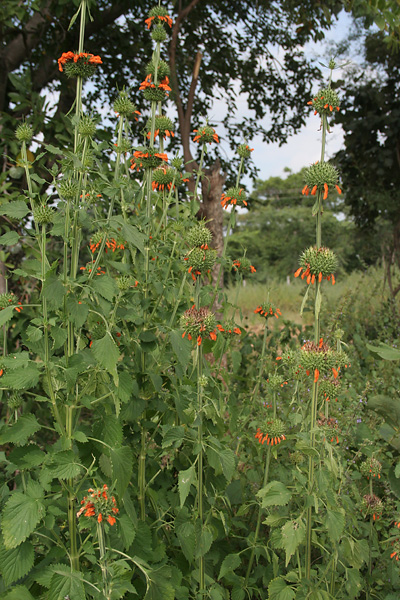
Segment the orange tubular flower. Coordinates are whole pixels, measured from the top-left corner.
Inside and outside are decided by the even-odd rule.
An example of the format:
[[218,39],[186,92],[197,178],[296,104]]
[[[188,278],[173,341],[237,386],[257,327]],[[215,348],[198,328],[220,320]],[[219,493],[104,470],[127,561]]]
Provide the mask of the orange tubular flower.
[[58,60],[59,71],[62,72],[63,72],[63,68],[62,68],[65,63],[69,61],[74,60],[75,56],[75,55],[73,52],[69,51],[70,52],[62,53],[62,54],[60,58]]
[[219,138],[214,128],[209,126],[205,126],[197,130],[197,129],[192,132],[196,134],[192,141],[199,143],[199,142],[212,144],[212,140],[219,144]]
[[118,514],[119,510],[116,505],[116,501],[113,495],[112,497],[107,493],[108,487],[105,483],[101,489],[97,489],[89,488],[88,492],[90,496],[85,496],[81,502],[83,506],[77,513],[77,519],[83,514],[86,517],[95,517],[100,524],[105,517],[110,525],[114,525],[116,521],[115,514]]
[[171,17],[167,15],[163,16],[159,15],[155,16],[152,16],[144,20],[149,30],[153,22],[156,18],[160,21],[164,22],[172,28],[172,26],[173,22]]

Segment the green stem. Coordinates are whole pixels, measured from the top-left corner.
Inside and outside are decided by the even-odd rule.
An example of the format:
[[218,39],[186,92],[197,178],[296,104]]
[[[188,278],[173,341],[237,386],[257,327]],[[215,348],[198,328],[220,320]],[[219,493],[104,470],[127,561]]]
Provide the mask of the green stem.
[[260,358],[259,372],[258,373],[255,387],[254,387],[250,402],[250,405],[252,405],[258,394],[261,382],[262,373],[264,369],[263,361],[266,349],[266,343],[268,331],[267,319],[266,321],[264,331],[263,341],[261,353]]
[[[200,529],[203,534],[204,520],[203,493],[203,401],[202,397],[203,393],[203,388],[201,384],[202,370],[202,345],[197,346],[197,390],[198,412],[199,425],[198,430],[198,443],[199,447],[198,464],[198,488],[197,492],[198,502],[198,516],[200,524]],[[204,556],[202,555],[199,559],[199,590],[200,596],[206,596],[205,577],[205,565]]]
[[109,600],[111,599],[111,590],[109,584],[108,568],[107,565],[106,552],[105,535],[103,522],[97,522],[97,534],[99,546],[100,562],[100,567],[102,572],[103,588],[103,594],[106,599]]
[[140,507],[140,518],[143,522],[145,519],[145,501],[146,479],[145,466],[146,468],[146,434],[143,426],[142,425],[141,438],[141,449],[139,458],[138,475],[138,484],[139,490],[138,499]]

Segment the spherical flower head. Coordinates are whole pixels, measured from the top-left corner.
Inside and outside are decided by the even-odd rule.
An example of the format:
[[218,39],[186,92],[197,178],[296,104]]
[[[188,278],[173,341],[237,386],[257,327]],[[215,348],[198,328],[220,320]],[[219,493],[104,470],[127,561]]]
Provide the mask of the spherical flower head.
[[273,303],[269,302],[265,302],[257,307],[254,311],[255,314],[258,314],[266,319],[267,319],[274,316],[278,319],[280,315],[281,317],[281,312],[279,308],[276,307]]
[[232,268],[234,272],[242,275],[246,275],[256,273],[256,269],[255,268],[251,263],[249,259],[245,256],[241,257],[241,258],[237,259],[232,262]]
[[219,139],[217,133],[216,135],[215,129],[210,126],[206,125],[198,129],[194,130],[195,136],[192,141],[203,144],[207,143],[211,144],[213,141],[219,144]]
[[315,384],[319,380],[320,376],[330,376],[333,374],[334,379],[337,379],[340,369],[347,366],[348,362],[348,356],[343,352],[339,352],[331,350],[328,344],[324,343],[322,337],[319,342],[306,341],[297,355],[297,363],[301,368],[305,370],[307,375],[313,374]]
[[325,247],[318,248],[315,246],[311,246],[302,253],[299,260],[300,267],[295,273],[295,277],[301,276],[302,279],[306,278],[307,284],[314,284],[318,279],[319,283],[323,278],[332,281],[333,286],[335,283],[335,279],[334,274],[338,266],[337,258],[334,252]]
[[136,106],[131,100],[127,91],[123,90],[119,92],[119,95],[114,102],[113,108],[116,113],[122,116],[129,116],[133,114],[141,114],[137,111]]
[[167,37],[167,33],[164,27],[161,23],[157,23],[159,24],[155,25],[151,33],[151,38],[156,42],[157,42],[161,43],[165,41]]
[[58,190],[60,196],[66,199],[70,199],[74,198],[78,194],[80,190],[79,185],[77,181],[73,179],[63,179],[58,185]]
[[24,122],[19,125],[16,130],[15,133],[17,140],[22,142],[29,143],[31,142],[33,135],[33,131],[31,127],[31,126]]
[[203,388],[207,386],[208,381],[208,377],[204,375],[201,375],[198,380],[199,385]]
[[152,148],[141,147],[136,151],[135,151],[132,159],[131,160],[131,169],[136,169],[138,172],[141,168],[145,169],[152,168],[156,168],[164,162],[168,162],[168,158],[167,154],[160,152],[160,149]]
[[183,339],[186,335],[189,340],[193,340],[197,342],[197,345],[201,345],[202,339],[208,336],[214,341],[216,338],[216,322],[215,315],[206,307],[202,307],[198,309],[193,306],[189,309],[180,317],[180,325],[184,332],[182,336]]
[[296,452],[289,453],[289,460],[291,464],[297,465],[301,464],[305,462],[305,456],[299,451],[294,451]]
[[255,436],[261,444],[268,443],[266,444],[271,446],[280,444],[286,438],[284,434],[287,428],[284,422],[278,418],[273,419],[269,419],[262,428],[258,428]]
[[155,190],[164,191],[165,189],[170,190],[173,185],[173,182],[176,180],[177,174],[176,170],[170,167],[161,165],[153,171],[152,185],[152,189]]
[[316,162],[307,169],[304,176],[305,186],[303,187],[302,194],[306,195],[310,194],[315,196],[317,192],[323,192],[323,199],[325,200],[328,196],[329,189],[335,188],[338,193],[341,194],[341,189],[338,185],[339,175],[337,169],[329,163],[325,162]]
[[164,23],[171,27],[173,22],[171,17],[168,15],[168,11],[165,8],[160,6],[156,6],[151,9],[148,14],[148,17],[145,22],[149,30],[152,25]]
[[314,115],[318,114],[322,117],[324,115],[330,116],[335,112],[339,111],[340,107],[340,102],[339,98],[337,94],[334,90],[329,87],[320,90],[312,100],[307,103],[314,108]]
[[191,228],[188,231],[186,239],[190,247],[194,247],[203,248],[211,243],[212,238],[212,234],[209,228],[207,228],[205,222],[201,221]]
[[42,205],[34,209],[33,214],[35,222],[39,225],[46,225],[52,223],[54,219],[54,210],[50,206]]
[[[163,60],[159,60],[157,67],[157,78],[158,82],[159,82],[170,75],[170,67],[167,62]],[[151,75],[153,82],[155,78],[155,62],[153,58],[146,66],[146,75]]]
[[250,148],[248,144],[244,143],[240,145],[239,145],[237,149],[238,154],[241,158],[246,159],[250,158],[251,154],[254,150],[254,148]]
[[345,333],[343,329],[337,327],[333,333],[334,338],[337,340],[342,340],[344,336]]
[[[78,77],[82,77],[83,79],[87,79],[94,75],[97,69],[97,66],[102,63],[100,56],[96,56],[90,53],[83,52],[78,54],[74,54],[72,58],[70,53],[64,53],[60,59],[58,59],[60,71],[64,70],[66,74],[68,78]],[[62,62],[63,57],[68,57]],[[64,64],[64,69],[62,67]]]
[[81,502],[82,508],[77,513],[77,519],[83,514],[86,517],[93,517],[100,523],[106,521],[112,526],[115,524],[117,515],[119,511],[116,501],[113,495],[110,495],[107,485],[103,485],[103,487],[99,489],[90,488],[88,491],[88,496],[85,496]]
[[191,275],[194,282],[197,278],[197,276],[201,276],[208,272],[212,269],[214,265],[216,260],[217,254],[216,250],[209,248],[206,245],[204,248],[198,247],[194,247],[188,254],[185,258],[185,261],[187,261],[188,271]]
[[[154,134],[154,140],[158,135],[164,139],[168,137],[174,137],[174,125],[171,119],[165,116],[161,115],[156,115],[155,119]],[[151,118],[149,118],[146,125],[147,136],[149,140],[151,136],[151,130],[152,122]]]
[[374,457],[369,458],[360,465],[360,471],[363,475],[369,479],[371,477],[380,479],[382,475],[380,475],[382,467],[381,463]]
[[284,386],[288,384],[288,383],[282,375],[277,374],[273,374],[269,376],[268,380],[268,384],[271,389],[271,390],[280,391]]
[[23,404],[23,400],[21,396],[18,392],[13,392],[9,398],[7,400],[7,404],[10,410],[14,411],[18,409]]
[[96,131],[96,120],[89,115],[82,115],[79,121],[78,130],[79,134],[83,137],[93,137]]
[[382,516],[384,509],[384,505],[381,499],[374,494],[368,494],[363,496],[361,503],[361,511],[365,517],[372,515],[374,520],[378,520]]
[[321,428],[323,434],[325,439],[330,442],[334,442],[339,443],[338,432],[338,426],[337,421],[333,418],[329,418],[321,415],[317,422],[318,427]]
[[171,165],[175,168],[180,170],[183,165],[184,161],[182,157],[176,156],[171,161]]
[[22,311],[22,307],[21,302],[17,301],[16,296],[11,292],[5,292],[7,293],[0,294],[0,311],[10,306],[13,306],[17,312],[21,312]]
[[119,290],[123,292],[129,290],[132,286],[133,288],[133,278],[129,275],[122,275],[116,278],[116,283]]
[[243,188],[235,186],[230,188],[225,192],[221,196],[221,204],[224,209],[227,209],[229,205],[234,206],[248,207],[247,196]]
[[231,321],[227,321],[222,324],[218,324],[217,327],[218,331],[227,339],[233,338],[236,336],[241,335],[242,332],[239,327],[238,328],[232,319]]
[[337,397],[341,387],[341,383],[339,379],[336,379],[332,376],[325,376],[319,379],[319,387],[320,393],[324,396],[326,401],[329,401],[335,399],[337,400]]

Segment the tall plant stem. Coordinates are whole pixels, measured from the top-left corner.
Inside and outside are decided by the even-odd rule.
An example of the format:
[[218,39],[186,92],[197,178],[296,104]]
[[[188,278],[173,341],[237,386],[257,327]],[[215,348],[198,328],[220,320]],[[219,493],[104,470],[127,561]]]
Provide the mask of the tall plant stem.
[[[82,111],[82,90],[83,82],[82,77],[78,76],[77,79],[76,91],[75,114],[76,119],[74,135],[74,153],[76,153],[80,140],[79,132],[78,129],[79,121]],[[82,53],[84,46],[84,37],[86,21],[87,0],[81,0],[80,9],[80,27],[78,49],[78,54]]]
[[110,600],[111,596],[111,592],[109,584],[108,568],[107,567],[106,550],[105,537],[104,526],[102,522],[97,522],[97,533],[99,546],[100,560],[99,560],[102,573],[103,587],[103,594],[106,600]]
[[[203,491],[203,401],[202,397],[203,393],[203,388],[201,384],[202,370],[202,362],[203,358],[201,345],[197,347],[197,390],[198,412],[199,425],[198,428],[198,443],[199,447],[198,464],[198,488],[197,492],[198,502],[198,516],[200,524],[201,536],[203,532],[204,522]],[[202,555],[199,559],[199,587],[200,597],[204,596],[206,592],[205,585],[205,565],[204,556]]]
[[[231,212],[227,231],[226,235],[224,239],[223,252],[222,251],[221,261],[223,261],[226,255],[226,251],[229,238],[232,231],[236,223],[236,213],[234,207]],[[217,281],[216,281],[214,293],[210,306],[213,306],[218,293],[219,287],[220,282],[223,270],[223,265],[221,264],[218,274]]]

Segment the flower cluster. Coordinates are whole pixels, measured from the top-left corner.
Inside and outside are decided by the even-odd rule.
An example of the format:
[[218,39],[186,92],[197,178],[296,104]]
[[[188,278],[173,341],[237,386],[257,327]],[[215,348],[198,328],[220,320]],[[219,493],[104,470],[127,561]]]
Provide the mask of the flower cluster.
[[229,338],[230,337],[234,337],[234,335],[241,335],[242,332],[241,332],[240,328],[236,326],[233,322],[229,322],[231,323],[224,323],[223,325],[219,324],[218,323],[217,328],[225,337]]
[[[97,251],[101,244],[104,234],[103,232],[97,232],[90,240],[90,249],[93,254]],[[124,244],[115,242],[117,241],[113,238],[106,238],[105,244],[106,248],[105,252],[107,253],[107,249],[111,249],[113,253],[118,249],[125,249]]]
[[254,313],[258,314],[263,317],[267,319],[273,316],[277,318],[282,315],[280,309],[270,302],[265,302],[257,307],[254,311]]
[[299,366],[306,371],[307,376],[312,372],[314,375],[314,383],[318,382],[320,374],[325,375],[332,373],[335,379],[338,377],[338,374],[342,366],[347,367],[348,361],[347,355],[343,352],[338,352],[331,350],[327,344],[323,342],[322,337],[317,344],[311,341],[307,341],[302,347],[299,353]]
[[337,402],[337,396],[341,386],[340,380],[336,378],[336,379],[332,376],[326,376],[319,379],[319,389],[320,393],[324,396],[326,401],[329,402],[331,398],[335,398]]
[[323,199],[325,200],[328,196],[329,188],[335,187],[337,192],[341,195],[341,189],[338,185],[339,175],[337,169],[332,165],[326,162],[318,162],[313,164],[306,170],[304,179],[305,181],[305,185],[302,190],[302,195],[316,195],[317,192],[324,192]]
[[157,168],[163,161],[168,162],[168,157],[166,153],[161,153],[158,149],[141,147],[140,149],[134,152],[130,167],[133,171],[135,168],[138,172],[142,168],[146,169],[149,168]]
[[19,125],[18,126],[15,132],[16,137],[18,141],[29,143],[32,139],[33,135],[33,132],[32,127],[25,122],[24,122]]
[[246,159],[250,158],[251,154],[254,150],[254,148],[250,148],[249,145],[244,143],[238,146],[237,151],[238,154],[241,158]]
[[204,222],[200,222],[189,230],[187,237],[187,239],[192,248],[184,258],[184,259],[189,265],[188,271],[191,275],[194,282],[197,277],[211,270],[215,263],[217,254],[216,250],[209,248],[208,244],[211,242],[212,236],[211,232],[206,226]]
[[[156,115],[155,120],[154,141],[158,135],[164,139],[167,137],[174,137],[174,126],[171,120],[167,117],[163,115]],[[146,125],[146,129],[148,130],[147,137],[149,140],[151,136],[151,119],[149,119]]]
[[169,95],[169,91],[171,91],[171,87],[169,85],[169,80],[168,76],[164,77],[158,84],[153,83],[151,74],[147,74],[145,80],[141,84],[139,88],[140,91],[144,91],[144,97],[150,101],[161,102],[166,99]]
[[44,205],[40,205],[34,209],[33,214],[35,222],[39,225],[46,225],[52,223],[54,218],[54,210],[50,206]]
[[277,374],[271,374],[267,380],[267,381],[272,390],[278,390],[288,384],[288,383],[281,375]]
[[360,471],[368,480],[371,477],[380,479],[382,475],[380,475],[382,467],[381,463],[375,458],[371,457],[365,461],[360,465]]
[[118,514],[119,510],[116,505],[116,501],[114,497],[109,495],[108,491],[108,487],[105,483],[101,489],[88,488],[88,492],[91,496],[84,496],[83,500],[81,501],[82,507],[77,513],[77,518],[79,518],[82,514],[87,517],[95,517],[100,524],[105,519],[112,526],[116,521],[115,515]]
[[259,443],[264,444],[264,442],[271,446],[280,444],[286,438],[284,434],[285,429],[285,425],[283,421],[278,418],[268,421],[264,426],[262,432],[260,428],[258,428],[254,438],[259,439]]
[[7,293],[0,294],[0,311],[8,307],[9,306],[14,306],[14,307],[17,312],[21,312],[23,309],[21,302],[17,301],[15,295],[11,292],[9,293],[5,292]]
[[113,107],[115,112],[119,117],[119,115],[128,117],[133,114],[138,115],[135,117],[136,121],[141,114],[136,108],[136,105],[131,101],[128,94],[126,90],[121,90],[118,97],[115,99]]
[[196,135],[193,139],[194,142],[201,143],[207,143],[211,144],[214,141],[219,144],[219,139],[215,129],[207,125],[199,129],[193,130]]
[[367,494],[366,496],[365,494],[361,503],[361,511],[365,517],[371,515],[373,516],[373,520],[377,520],[381,517],[384,510],[384,505],[381,499],[374,494]]
[[70,51],[62,54],[62,55],[58,60],[59,71],[63,73],[64,69],[66,74],[69,77],[78,77],[87,78],[92,76],[96,72],[97,65],[102,64],[101,58],[90,53],[83,52],[78,54]]
[[152,185],[152,189],[162,191],[166,189],[170,190],[173,185],[175,188],[174,182],[177,176],[176,170],[170,167],[166,166],[160,166],[154,170],[153,174]]
[[187,335],[189,340],[195,339],[197,341],[197,345],[200,346],[204,337],[209,336],[214,341],[216,340],[217,332],[217,328],[215,316],[207,307],[202,307],[197,310],[194,305],[181,316],[180,323],[183,330],[182,339]]
[[245,193],[244,189],[236,186],[230,188],[225,192],[221,196],[221,205],[226,211],[229,205],[236,206],[243,206],[247,207],[248,206],[246,193]]
[[332,444],[336,439],[336,443],[339,444],[339,439],[337,434],[338,432],[338,428],[337,421],[333,418],[326,417],[322,415],[317,421],[317,425],[322,428],[326,437]]
[[338,264],[335,253],[326,247],[319,247],[311,246],[302,253],[299,260],[300,267],[297,270],[293,276],[297,277],[301,275],[301,279],[306,278],[307,284],[314,284],[317,279],[320,283],[323,278],[324,279],[331,281],[333,286],[335,283],[334,271],[336,271]]
[[232,269],[237,273],[244,275],[250,273],[256,273],[256,269],[253,265],[252,266],[250,261],[247,257],[243,256],[243,257],[232,262]]
[[156,24],[165,23],[171,27],[173,23],[172,18],[168,14],[167,10],[162,7],[158,6],[151,9],[148,14],[148,17],[145,22],[149,30],[152,25]]
[[320,90],[313,99],[306,104],[313,106],[314,110],[314,115],[318,114],[322,117],[324,115],[331,115],[335,110],[338,111],[340,110],[340,103],[339,98],[336,92],[329,87]]
[[[91,273],[93,264],[91,263],[87,263],[87,265],[85,266],[80,267],[81,272],[82,271],[86,271],[89,273]],[[106,273],[103,269],[102,267],[97,267],[97,271],[96,275],[98,276]]]

